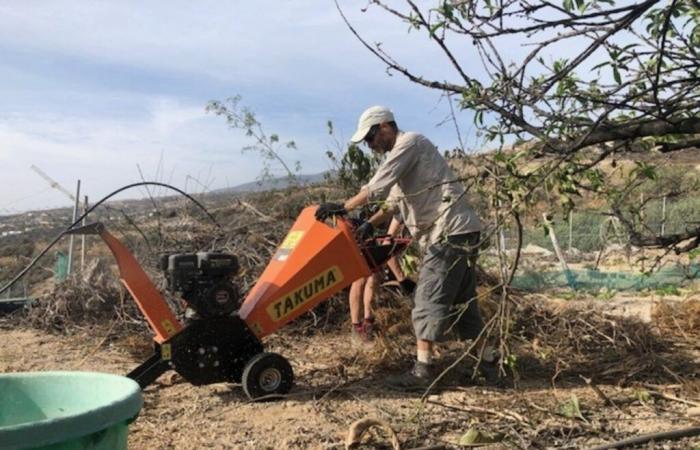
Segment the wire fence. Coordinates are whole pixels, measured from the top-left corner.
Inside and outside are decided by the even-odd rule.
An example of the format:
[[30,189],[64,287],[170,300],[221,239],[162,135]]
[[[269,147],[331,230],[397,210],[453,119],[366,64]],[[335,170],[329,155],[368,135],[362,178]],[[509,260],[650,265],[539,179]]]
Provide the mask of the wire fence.
[[[575,268],[566,268],[557,260],[552,238],[544,227],[526,229],[523,234],[523,263],[513,282],[514,287],[533,291],[551,288],[568,288],[578,290],[633,290],[660,289],[671,291],[700,279],[700,268],[690,256],[684,264],[677,260],[667,262],[650,272],[653,265],[641,250],[630,248],[628,234],[618,219],[600,211],[585,210],[571,213],[568,217],[553,221],[552,226],[556,240],[563,253],[564,263],[573,261],[579,263]],[[642,224],[645,233],[660,236],[684,232],[700,225],[700,200],[686,199],[677,202],[662,198],[646,202],[640,199]],[[517,237],[514,230],[505,230],[500,234],[501,246],[507,251],[516,247]],[[625,259],[630,262],[623,270],[618,263],[615,271],[605,269],[605,264],[599,265],[602,256]],[[541,263],[547,260],[553,262],[548,266]]]

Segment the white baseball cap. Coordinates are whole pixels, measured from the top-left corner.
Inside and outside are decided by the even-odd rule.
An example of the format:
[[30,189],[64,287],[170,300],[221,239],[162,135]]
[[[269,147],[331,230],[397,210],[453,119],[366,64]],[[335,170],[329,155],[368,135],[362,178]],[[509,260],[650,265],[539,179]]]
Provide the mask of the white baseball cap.
[[354,143],[359,143],[366,137],[372,126],[383,123],[395,121],[393,113],[389,108],[382,106],[372,106],[364,111],[361,115],[358,121],[357,131],[353,135],[350,140]]

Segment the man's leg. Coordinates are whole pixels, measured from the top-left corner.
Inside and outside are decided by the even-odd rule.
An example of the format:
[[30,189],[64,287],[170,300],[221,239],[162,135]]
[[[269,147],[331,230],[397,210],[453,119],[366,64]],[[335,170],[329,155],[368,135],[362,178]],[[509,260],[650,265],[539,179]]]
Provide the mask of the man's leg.
[[484,327],[484,323],[479,309],[477,292],[476,265],[477,259],[475,255],[468,256],[468,266],[459,289],[459,293],[455,301],[453,317],[451,323],[451,328],[453,328],[459,340],[472,340],[477,339]]
[[453,322],[456,334],[460,340],[474,340],[474,355],[481,357],[479,363],[479,370],[489,383],[497,383],[499,378],[498,359],[495,349],[486,342],[487,338],[484,329],[484,322],[480,312],[477,291],[477,283],[476,270],[478,254],[478,234],[464,243],[469,263],[460,290],[460,297],[456,298],[455,307],[456,318]]
[[433,343],[444,340],[446,330],[450,324],[453,302],[462,283],[462,279],[466,270],[466,261],[457,248],[453,248],[447,243],[432,245],[423,259],[415,295],[415,305],[412,312],[412,317],[417,343],[417,357],[414,366],[410,372],[387,380],[391,384],[402,387],[416,387],[427,386],[434,378],[431,361],[433,347]]
[[417,361],[426,364],[431,364],[432,362],[433,342],[431,341],[421,339],[417,339]]
[[459,247],[454,247],[448,243],[444,243],[431,246],[422,263],[415,295],[415,306],[412,312],[412,317],[417,340],[422,340],[430,342],[437,342],[445,340],[448,329],[456,319],[453,308],[454,299],[458,296],[463,286],[463,281],[468,269],[466,258]]

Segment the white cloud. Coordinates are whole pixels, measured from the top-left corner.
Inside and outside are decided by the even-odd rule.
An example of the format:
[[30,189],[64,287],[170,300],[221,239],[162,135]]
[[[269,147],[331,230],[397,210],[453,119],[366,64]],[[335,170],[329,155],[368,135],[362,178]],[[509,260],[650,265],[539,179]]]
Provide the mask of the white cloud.
[[[141,167],[145,177],[152,180],[160,170],[159,181],[172,182],[182,188],[187,175],[196,177],[206,175],[212,166],[212,177],[219,181],[218,187],[224,187],[226,179],[249,181],[252,173],[259,172],[259,162],[255,155],[244,155],[237,150],[245,144],[244,138],[231,132],[211,117],[204,116],[203,108],[192,105],[180,105],[176,100],[159,98],[151,101],[153,108],[152,113],[142,118],[128,119],[44,116],[31,118],[15,117],[0,123],[0,162],[3,166],[3,177],[8,186],[15,186],[17,190],[3,190],[0,194],[0,208],[16,204],[16,200],[44,185],[44,181],[29,168],[34,163],[61,184],[71,189],[77,179],[83,180],[83,189],[94,199],[124,185],[140,180],[137,164]],[[45,192],[41,197],[26,200],[14,208],[30,208],[65,205],[67,199],[52,192]]]
[[166,137],[175,131],[184,127],[189,123],[195,121],[205,118],[206,114],[202,105],[191,105],[185,106],[176,100],[167,98],[157,98],[154,102],[151,108],[151,124],[159,136]]

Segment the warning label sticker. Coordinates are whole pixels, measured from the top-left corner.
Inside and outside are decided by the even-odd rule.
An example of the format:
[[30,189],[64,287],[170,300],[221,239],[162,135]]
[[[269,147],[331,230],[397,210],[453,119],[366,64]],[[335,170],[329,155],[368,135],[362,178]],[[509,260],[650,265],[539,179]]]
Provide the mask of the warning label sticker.
[[274,259],[282,261],[286,260],[289,255],[296,247],[300,241],[304,234],[304,231],[290,231],[280,246],[278,250],[275,254]]

